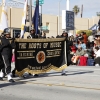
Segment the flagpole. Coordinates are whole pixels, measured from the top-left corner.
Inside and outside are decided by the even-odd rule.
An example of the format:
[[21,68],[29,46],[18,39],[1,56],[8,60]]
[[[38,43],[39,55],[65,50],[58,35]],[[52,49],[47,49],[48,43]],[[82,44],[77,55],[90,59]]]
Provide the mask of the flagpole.
[[29,20],[30,24],[29,28],[31,31],[32,21],[32,0],[30,0],[30,11]]
[[40,34],[42,35],[42,4],[41,7],[41,16],[40,20],[41,30]]
[[11,31],[11,14],[12,12],[11,11],[12,7],[10,7],[10,33]]

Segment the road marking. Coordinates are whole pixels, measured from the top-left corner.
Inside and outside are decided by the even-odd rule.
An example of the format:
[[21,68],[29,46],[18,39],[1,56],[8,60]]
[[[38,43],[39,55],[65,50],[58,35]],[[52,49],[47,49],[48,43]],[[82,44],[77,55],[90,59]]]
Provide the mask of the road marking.
[[27,84],[31,84],[40,85],[51,86],[55,86],[62,87],[60,86],[73,88],[79,89],[83,89],[92,90],[99,90],[100,92],[100,88],[93,88],[83,87],[79,86],[81,87],[77,86],[72,86],[64,84],[59,85],[61,84],[53,84],[45,83],[41,83],[29,82],[24,82]]
[[[27,82],[16,80],[15,85],[17,82],[21,82],[27,84],[32,84],[39,85],[52,86],[62,87],[66,87],[80,89],[93,90],[99,90],[100,92],[100,88],[95,88],[87,87],[77,86],[67,85],[63,83],[64,84],[55,84],[43,83],[30,82]],[[4,80],[5,81],[0,82],[4,84],[4,82],[9,83],[8,81]],[[13,82],[13,84],[14,84],[14,83]]]

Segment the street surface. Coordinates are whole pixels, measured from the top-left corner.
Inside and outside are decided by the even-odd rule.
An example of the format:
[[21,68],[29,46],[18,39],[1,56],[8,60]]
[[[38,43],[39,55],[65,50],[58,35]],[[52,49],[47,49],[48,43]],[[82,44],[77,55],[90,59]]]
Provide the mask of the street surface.
[[5,81],[0,82],[0,100],[100,100],[100,67],[81,67],[71,66],[66,69],[66,75],[62,77],[60,72],[56,72],[52,71],[46,74],[43,74],[38,77],[37,78],[32,76],[25,79],[17,77],[15,78],[16,82],[17,83],[10,83],[6,81],[6,77],[5,80]]

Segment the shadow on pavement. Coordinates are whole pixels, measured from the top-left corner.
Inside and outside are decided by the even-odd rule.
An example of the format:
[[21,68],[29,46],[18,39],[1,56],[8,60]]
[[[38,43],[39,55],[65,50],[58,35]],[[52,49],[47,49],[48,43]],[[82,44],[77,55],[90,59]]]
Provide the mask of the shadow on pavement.
[[[77,75],[90,73],[94,73],[94,71],[73,71],[69,72],[71,71],[66,71],[66,74],[64,76]],[[54,72],[52,73],[47,73],[43,74],[36,78],[46,77],[59,76],[61,76],[61,72]]]
[[[9,87],[7,86],[12,86],[17,85],[24,84],[28,81],[21,81],[23,82],[19,82],[9,83],[3,83],[1,84],[0,82],[0,88]],[[2,82],[3,82],[3,81],[2,80]],[[5,82],[5,81],[4,80],[4,82]]]
[[94,71],[80,71],[82,72],[77,72],[69,74],[66,75],[77,75],[90,73],[94,73]]

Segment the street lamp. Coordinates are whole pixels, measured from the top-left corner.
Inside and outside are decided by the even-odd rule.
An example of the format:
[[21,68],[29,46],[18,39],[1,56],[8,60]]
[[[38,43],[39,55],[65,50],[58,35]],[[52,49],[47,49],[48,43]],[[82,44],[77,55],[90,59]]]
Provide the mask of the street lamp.
[[100,12],[97,12],[97,16],[99,17],[100,20]]

